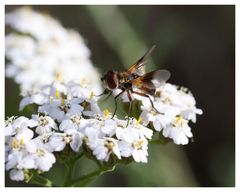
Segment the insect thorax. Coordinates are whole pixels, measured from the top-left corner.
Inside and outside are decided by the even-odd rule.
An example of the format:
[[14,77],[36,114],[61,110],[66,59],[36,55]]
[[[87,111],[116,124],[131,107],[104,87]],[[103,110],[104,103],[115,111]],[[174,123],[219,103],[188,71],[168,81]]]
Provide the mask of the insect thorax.
[[135,73],[130,74],[126,72],[119,72],[118,75],[119,83],[123,84],[124,83],[130,83],[130,81],[138,77],[138,75],[134,74]]

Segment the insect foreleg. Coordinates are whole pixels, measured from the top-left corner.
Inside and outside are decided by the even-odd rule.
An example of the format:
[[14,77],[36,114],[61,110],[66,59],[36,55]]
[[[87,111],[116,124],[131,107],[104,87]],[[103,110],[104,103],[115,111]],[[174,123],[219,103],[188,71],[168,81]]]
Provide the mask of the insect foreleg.
[[117,95],[114,97],[115,105],[115,109],[112,117],[113,119],[115,115],[117,110],[117,98],[122,95],[125,91],[126,90],[122,90],[122,92],[121,92]]
[[111,91],[108,95],[104,100],[105,101],[111,96],[113,92]]
[[[108,94],[110,91],[110,90],[106,88],[103,92],[104,93],[98,94],[100,95],[96,95],[94,96],[100,97],[100,96]],[[111,92],[112,92],[112,91],[111,90]]]
[[130,93],[128,89],[127,94],[130,104],[129,105],[128,116],[127,125],[127,127],[129,123],[129,119],[132,107],[132,98]]

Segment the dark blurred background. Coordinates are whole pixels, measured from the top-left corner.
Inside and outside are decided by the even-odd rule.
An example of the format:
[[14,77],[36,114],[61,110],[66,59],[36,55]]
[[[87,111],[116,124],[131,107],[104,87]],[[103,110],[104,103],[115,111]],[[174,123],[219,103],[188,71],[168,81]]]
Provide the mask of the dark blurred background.
[[[178,146],[170,143],[164,146],[155,145],[149,146],[149,164],[141,164],[133,163],[127,166],[118,166],[114,172],[104,174],[88,186],[235,186],[235,6],[231,5],[197,6],[155,6],[33,6],[33,9],[46,12],[59,20],[65,27],[77,30],[84,38],[92,53],[91,59],[102,74],[109,69],[122,70],[139,58],[149,48],[154,44],[158,46],[152,55],[152,60],[147,69],[167,68],[172,75],[169,83],[185,86],[191,90],[197,101],[197,106],[203,110],[203,115],[197,117],[197,123],[191,125],[195,141],[185,146]],[[18,110],[18,104],[20,99],[18,87],[11,79],[6,79],[5,91],[6,105],[5,109],[6,117],[21,114]],[[78,173],[84,173],[84,167],[93,165],[87,160],[83,160],[78,167]],[[6,186],[25,186],[21,183],[11,182],[6,175]],[[57,166],[52,169],[56,169],[54,177],[56,181],[63,176]],[[13,10],[17,6],[6,6],[6,12]]]

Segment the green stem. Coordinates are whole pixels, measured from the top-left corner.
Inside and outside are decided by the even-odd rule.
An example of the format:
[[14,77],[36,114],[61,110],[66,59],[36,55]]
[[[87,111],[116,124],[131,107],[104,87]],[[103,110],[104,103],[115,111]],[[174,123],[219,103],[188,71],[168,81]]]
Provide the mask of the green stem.
[[82,156],[83,158],[84,153],[82,152],[78,154],[74,159],[74,161],[78,161]]
[[74,186],[79,183],[81,182],[82,183],[81,186],[84,186],[91,181],[92,181],[93,178],[97,176],[102,175],[104,173],[109,172],[114,170],[115,166],[110,168],[108,167],[109,168],[105,168],[99,169],[93,172],[79,177],[73,180],[72,181],[70,184],[70,186]]
[[84,154],[83,152],[81,153],[74,158],[69,161],[69,162],[64,164],[66,168],[66,173],[67,171],[65,178],[64,186],[69,186],[69,182],[70,184],[72,180],[72,177],[74,169],[76,163]]
[[29,183],[34,184],[40,185],[42,186],[51,187],[53,186],[53,182],[50,180],[42,176],[38,175],[34,175],[30,181],[29,182]]

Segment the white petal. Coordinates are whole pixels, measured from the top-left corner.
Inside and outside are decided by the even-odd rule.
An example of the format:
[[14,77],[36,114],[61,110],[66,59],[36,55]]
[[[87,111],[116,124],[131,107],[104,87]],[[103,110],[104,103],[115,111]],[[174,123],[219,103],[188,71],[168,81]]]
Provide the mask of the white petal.
[[66,144],[63,140],[64,139],[60,136],[56,136],[54,135],[50,137],[49,144],[52,149],[52,150],[57,151],[61,151],[65,148]]
[[82,144],[82,138],[80,134],[74,134],[72,137],[72,143],[71,141],[70,145],[73,151],[78,152],[80,147]]
[[31,119],[28,121],[28,126],[32,128],[33,127],[39,126],[37,125],[39,124],[38,121]]
[[23,170],[18,170],[14,169],[10,171],[9,175],[11,180],[18,181],[23,181],[24,179],[24,174]]

